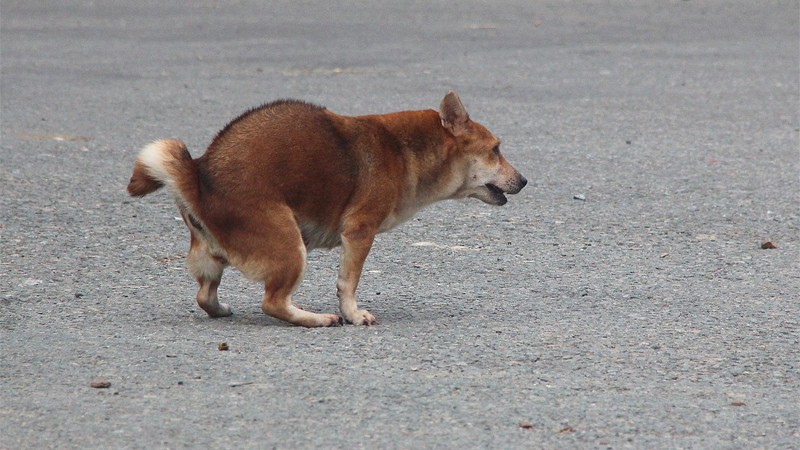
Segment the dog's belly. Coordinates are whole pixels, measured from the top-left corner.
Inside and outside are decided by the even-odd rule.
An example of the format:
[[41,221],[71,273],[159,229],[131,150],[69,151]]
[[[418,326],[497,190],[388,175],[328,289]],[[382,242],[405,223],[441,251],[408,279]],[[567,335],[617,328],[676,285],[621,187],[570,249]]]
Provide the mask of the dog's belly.
[[300,227],[302,238],[307,250],[311,250],[317,248],[321,248],[330,249],[341,245],[341,236],[339,232],[310,222],[300,223]]

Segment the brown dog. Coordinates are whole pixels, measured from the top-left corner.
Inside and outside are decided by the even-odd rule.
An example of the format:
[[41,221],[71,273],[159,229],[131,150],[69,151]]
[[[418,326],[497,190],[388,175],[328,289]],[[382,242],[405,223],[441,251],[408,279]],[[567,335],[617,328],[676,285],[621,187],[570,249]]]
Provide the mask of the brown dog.
[[505,193],[517,194],[528,181],[505,160],[499,149],[499,141],[486,128],[470,119],[457,95],[452,91],[443,98],[439,112],[429,110],[354,117],[341,116],[317,106],[297,101],[277,101],[243,113],[219,132],[204,155],[194,160],[180,140],[159,140],[145,147],[138,156],[127,190],[133,196],[144,196],[166,185],[175,198],[191,236],[188,266],[200,285],[196,298],[199,306],[214,318],[232,314],[228,304],[218,302],[217,291],[225,266],[235,265],[246,277],[266,283],[262,310],[273,317],[308,327],[341,325],[339,315],[310,313],[297,307],[290,301],[304,274],[307,250],[343,246],[337,283],[340,312],[349,323],[368,325],[377,323],[372,314],[357,307],[355,293],[365,260],[376,234],[396,227],[424,207],[441,200],[473,197],[494,205],[506,204]]

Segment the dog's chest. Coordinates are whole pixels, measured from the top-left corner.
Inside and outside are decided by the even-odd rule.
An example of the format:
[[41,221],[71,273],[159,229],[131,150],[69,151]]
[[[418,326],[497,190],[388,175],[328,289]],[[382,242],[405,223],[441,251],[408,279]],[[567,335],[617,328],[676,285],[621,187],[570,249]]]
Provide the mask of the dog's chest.
[[417,211],[417,209],[411,208],[404,208],[406,209],[398,210],[393,212],[388,216],[384,220],[379,228],[378,232],[381,233],[392,229],[398,226],[412,218]]

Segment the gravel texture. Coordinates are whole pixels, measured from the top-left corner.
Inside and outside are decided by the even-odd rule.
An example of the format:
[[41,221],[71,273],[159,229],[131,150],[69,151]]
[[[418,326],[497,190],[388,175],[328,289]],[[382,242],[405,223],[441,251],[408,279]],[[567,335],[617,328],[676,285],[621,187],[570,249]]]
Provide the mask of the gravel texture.
[[[258,2],[67,1],[3,0],[0,18],[0,140],[0,448],[798,448],[800,440],[800,7],[796,1],[530,2]],[[184,268],[189,235],[164,192],[138,201],[126,196],[125,189],[137,150],[155,138],[178,137],[198,156],[221,126],[246,109],[280,97],[302,98],[347,115],[436,107],[446,90],[457,89],[470,114],[502,138],[506,155],[531,182],[502,209],[467,200],[433,205],[397,231],[379,236],[365,267],[359,302],[376,314],[380,326],[311,330],[285,326],[260,312],[261,287],[227,271],[219,295],[235,309],[232,318],[208,319],[194,303],[195,283]],[[335,313],[338,251],[313,253],[297,301],[308,310]]]

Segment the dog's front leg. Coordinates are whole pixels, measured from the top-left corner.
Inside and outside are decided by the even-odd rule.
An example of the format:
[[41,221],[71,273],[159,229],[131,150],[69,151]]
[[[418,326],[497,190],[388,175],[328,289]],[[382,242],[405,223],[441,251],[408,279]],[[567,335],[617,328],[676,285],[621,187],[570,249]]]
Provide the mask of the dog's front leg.
[[366,310],[358,309],[355,294],[362,271],[363,265],[372,245],[377,229],[364,225],[346,228],[342,234],[342,249],[337,286],[337,295],[339,299],[340,310],[346,321],[356,325],[373,325],[378,323],[373,315]]

